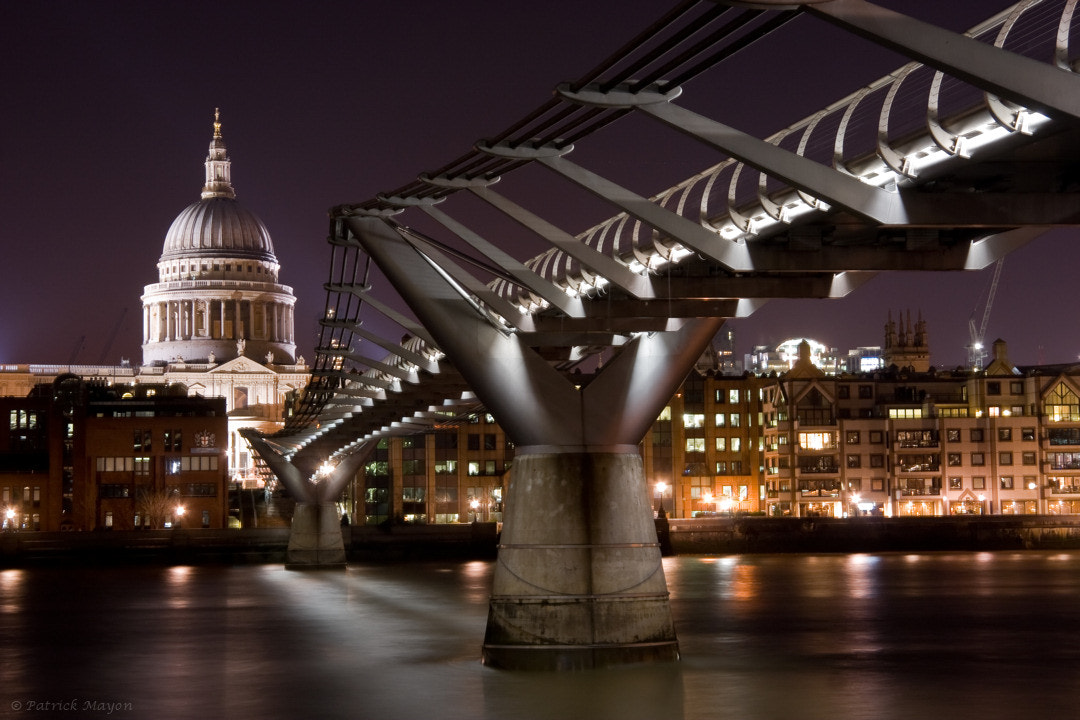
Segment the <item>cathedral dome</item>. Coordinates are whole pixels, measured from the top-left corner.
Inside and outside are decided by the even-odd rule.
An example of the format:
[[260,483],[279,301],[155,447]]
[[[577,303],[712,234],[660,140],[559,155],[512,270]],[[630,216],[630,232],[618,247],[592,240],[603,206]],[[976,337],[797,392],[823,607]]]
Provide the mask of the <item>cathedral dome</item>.
[[143,365],[152,366],[183,362],[216,366],[246,355],[257,363],[292,365],[295,357],[294,312],[295,298],[290,287],[278,283],[279,266],[268,230],[261,220],[238,202],[231,181],[231,166],[222,136],[219,112],[215,111],[214,131],[205,163],[205,180],[200,199],[185,208],[175,219],[167,232],[158,266],[158,282],[145,286],[143,297]]
[[246,258],[276,262],[270,234],[261,220],[232,197],[217,195],[203,198],[191,204],[178,215],[166,233],[161,261],[185,258],[227,257],[234,258]]
[[215,112],[214,132],[205,162],[205,182],[200,199],[187,207],[175,218],[166,235],[161,261],[216,257],[259,260],[277,264],[269,232],[260,219],[238,202],[231,181],[231,165],[222,135],[219,114]]

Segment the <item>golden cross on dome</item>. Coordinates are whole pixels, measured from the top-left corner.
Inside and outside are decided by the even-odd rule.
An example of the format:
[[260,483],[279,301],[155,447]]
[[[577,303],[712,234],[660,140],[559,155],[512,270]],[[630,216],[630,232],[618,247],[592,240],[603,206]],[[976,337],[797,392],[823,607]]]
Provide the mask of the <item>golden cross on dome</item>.
[[221,138],[221,125],[219,115],[219,108],[215,108],[214,134],[214,138]]

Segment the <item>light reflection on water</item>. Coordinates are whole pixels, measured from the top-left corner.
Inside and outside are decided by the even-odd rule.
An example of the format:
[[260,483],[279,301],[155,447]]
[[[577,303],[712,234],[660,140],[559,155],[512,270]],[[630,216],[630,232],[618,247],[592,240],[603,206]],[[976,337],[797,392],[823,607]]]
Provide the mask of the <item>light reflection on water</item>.
[[23,717],[27,703],[72,699],[133,704],[112,717],[209,718],[583,718],[687,718],[777,719],[937,717],[946,711],[955,718],[1080,717],[1080,622],[1075,611],[1080,595],[1080,552],[963,554],[686,557],[664,559],[683,656],[681,663],[568,674],[520,674],[492,670],[479,664],[493,566],[487,562],[356,565],[345,571],[287,572],[279,566],[204,567],[48,568],[0,571],[0,717]]

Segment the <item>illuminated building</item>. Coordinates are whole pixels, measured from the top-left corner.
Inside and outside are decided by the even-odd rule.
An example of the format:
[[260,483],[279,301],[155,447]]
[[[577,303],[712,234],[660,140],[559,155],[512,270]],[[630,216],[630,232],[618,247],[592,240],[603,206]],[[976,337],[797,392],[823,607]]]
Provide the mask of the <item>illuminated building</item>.
[[143,363],[139,366],[39,365],[0,365],[0,395],[24,397],[39,383],[49,383],[68,372],[89,380],[132,387],[143,384],[178,386],[192,396],[225,398],[229,420],[226,461],[232,478],[251,486],[260,482],[250,450],[238,431],[248,426],[270,433],[281,427],[286,398],[306,385],[311,375],[302,357],[296,357],[294,326],[295,299],[291,288],[278,282],[280,269],[269,232],[261,220],[236,199],[231,170],[217,112],[205,163],[205,179],[200,198],[181,211],[167,231],[157,268],[158,282],[145,286],[142,302]]
[[222,528],[226,526],[229,476],[226,459],[227,422],[224,399],[191,397],[175,386],[141,384],[131,388],[84,380],[74,375],[62,375],[51,384],[39,385],[25,398],[0,397],[0,411],[7,421],[0,426],[0,503],[6,530],[31,531],[131,529],[172,525],[183,514],[185,527]]

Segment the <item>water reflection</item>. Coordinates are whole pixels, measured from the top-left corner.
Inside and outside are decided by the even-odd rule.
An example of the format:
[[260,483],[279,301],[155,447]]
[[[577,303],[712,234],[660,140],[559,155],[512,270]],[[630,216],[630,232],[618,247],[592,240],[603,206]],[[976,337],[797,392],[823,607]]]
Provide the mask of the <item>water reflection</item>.
[[493,670],[479,664],[493,566],[487,562],[355,566],[336,572],[286,572],[279,566],[37,569],[0,572],[0,648],[0,712],[9,712],[13,702],[63,697],[131,702],[135,709],[124,717],[397,718],[576,718],[633,720],[637,718],[936,718],[946,707],[955,717],[1074,717],[1080,712],[1074,689],[1080,673],[1080,623],[1073,608],[1080,593],[1080,553],[931,554],[907,555],[683,557],[664,560],[683,658],[681,663],[566,674],[520,674]]

